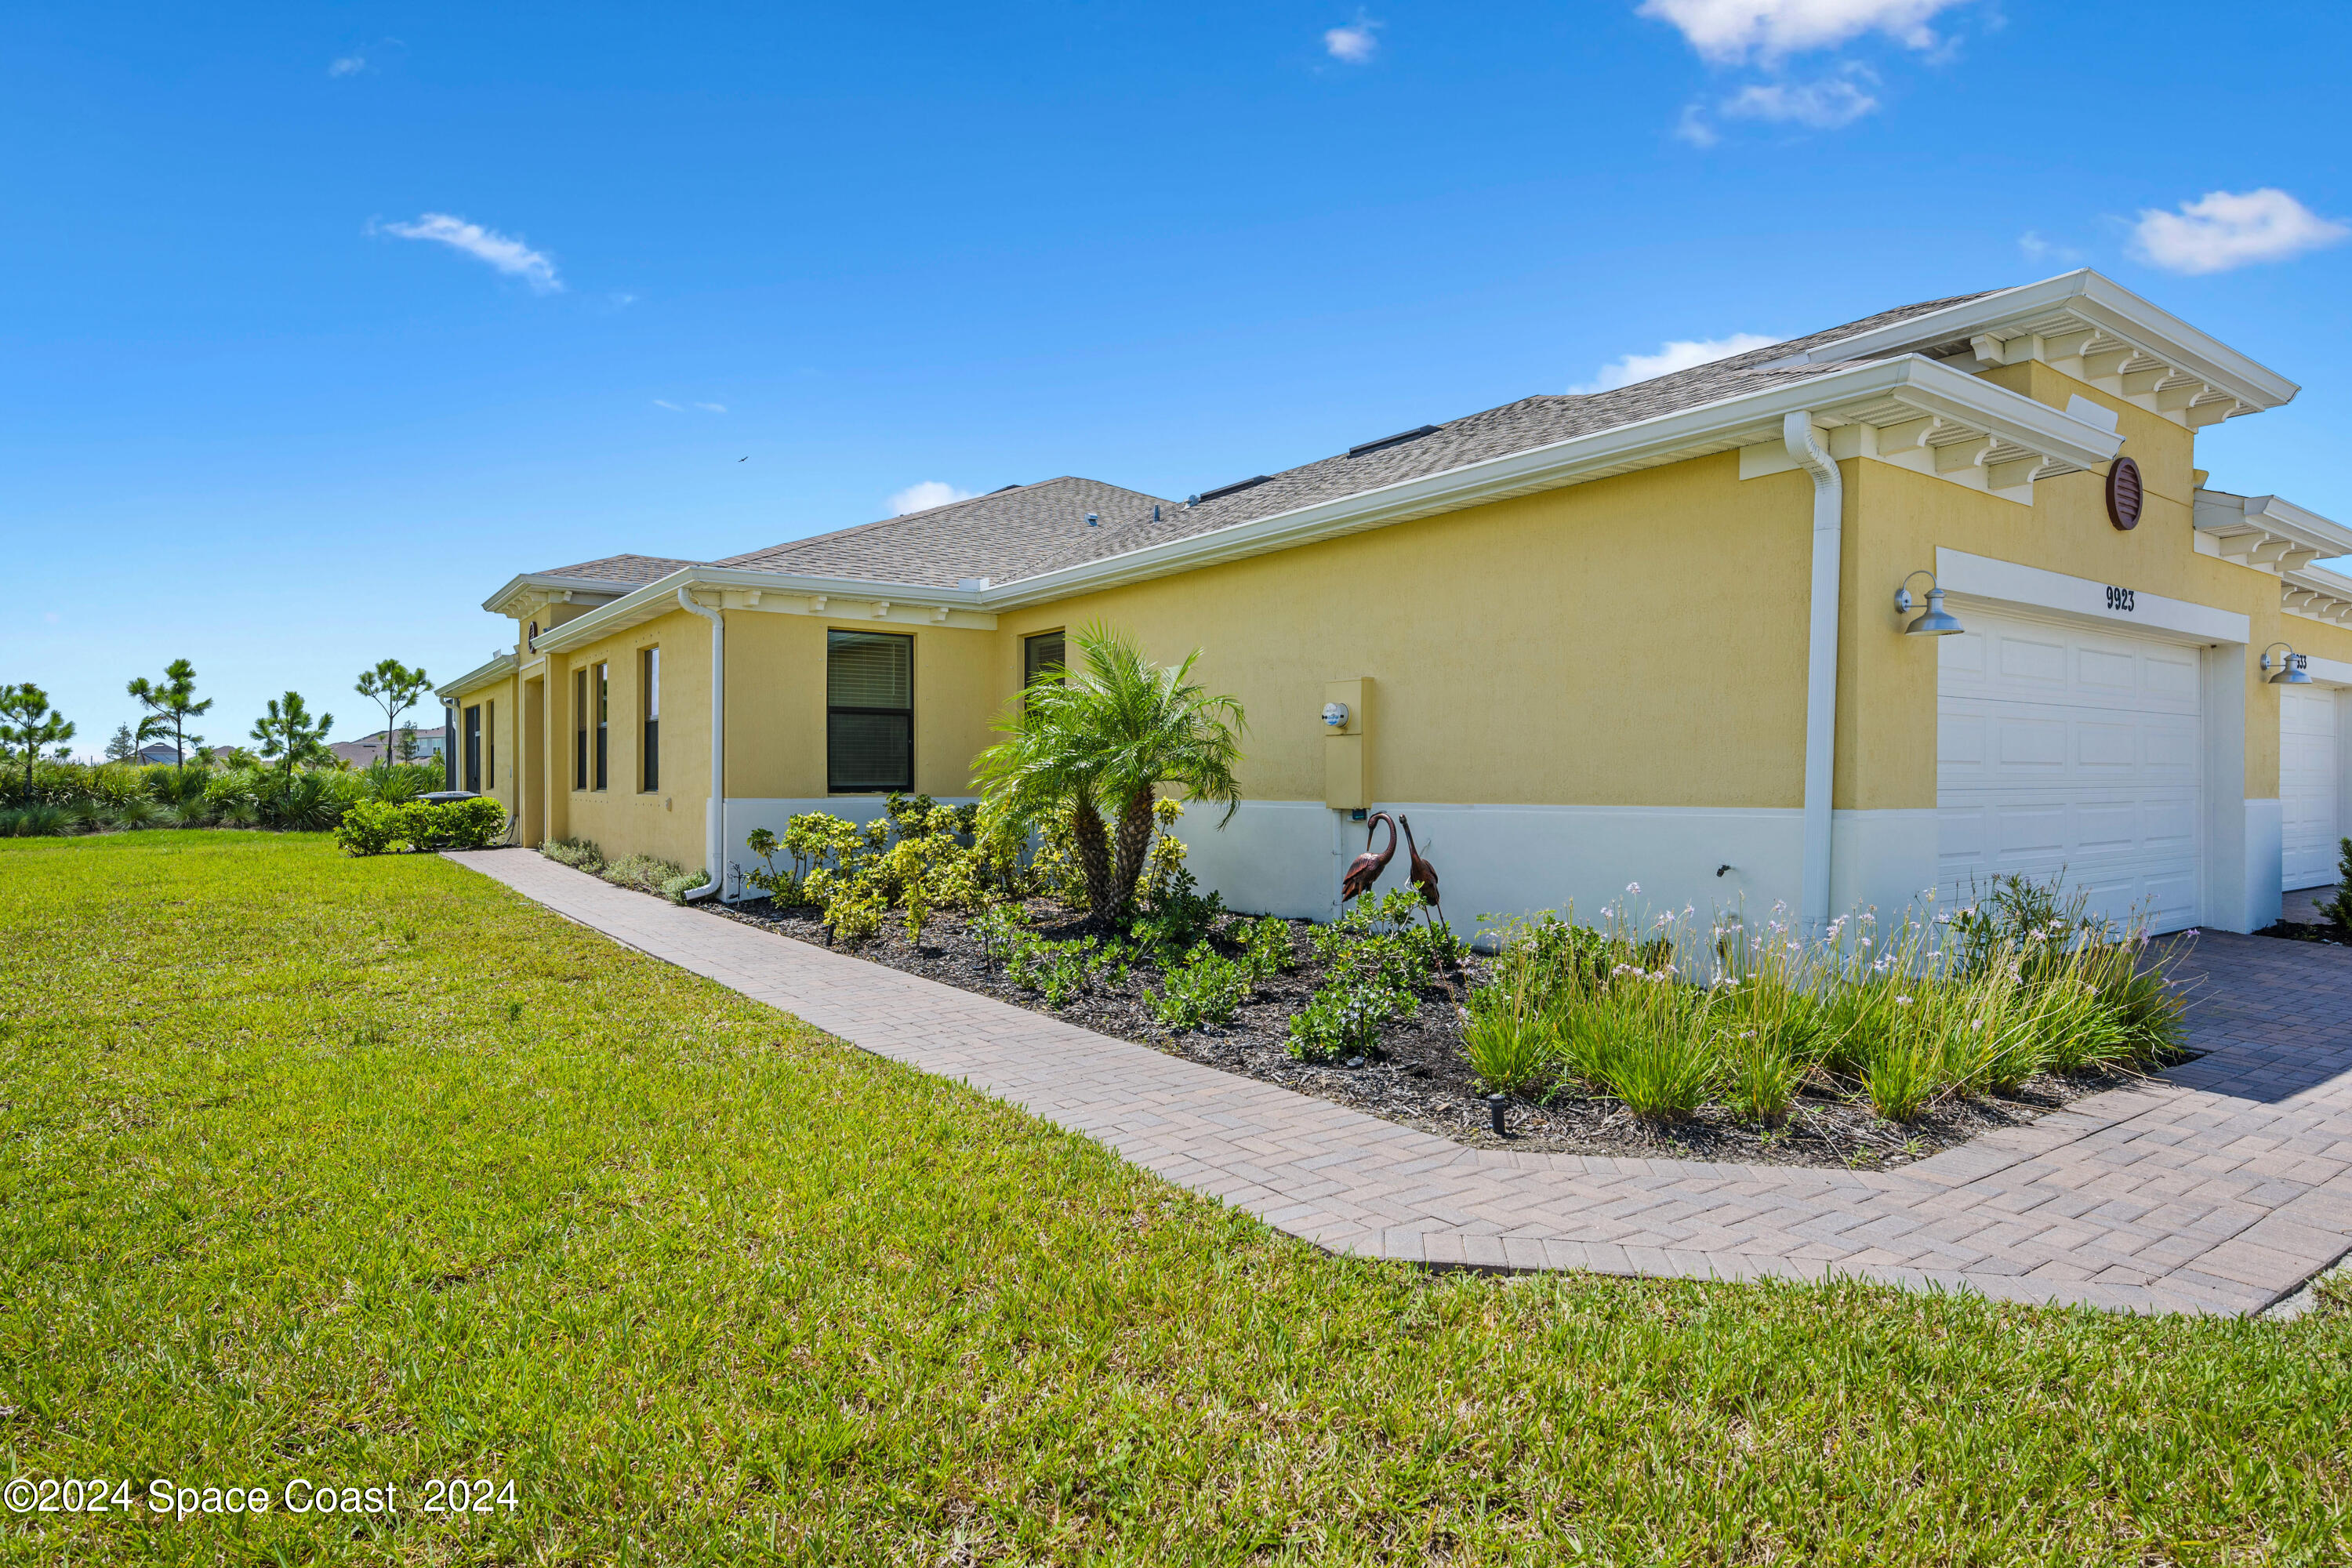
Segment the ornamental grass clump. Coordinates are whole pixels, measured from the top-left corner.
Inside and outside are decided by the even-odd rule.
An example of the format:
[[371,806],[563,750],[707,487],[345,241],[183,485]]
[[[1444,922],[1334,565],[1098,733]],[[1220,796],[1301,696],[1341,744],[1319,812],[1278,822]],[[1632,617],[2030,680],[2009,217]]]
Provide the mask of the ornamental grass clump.
[[1614,904],[1591,927],[1549,913],[1508,923],[1465,1017],[1465,1048],[1482,1081],[1491,1081],[1478,1061],[1520,1048],[1508,1019],[1542,1017],[1564,1075],[1650,1119],[1674,1119],[1714,1101],[1742,1121],[1779,1125],[1809,1092],[1861,1100],[1886,1121],[1907,1123],[1955,1097],[2011,1092],[2037,1074],[2149,1069],[2176,1057],[2181,1038],[2182,997],[2168,973],[2179,945],[2151,946],[2142,920],[2116,923],[2088,914],[2086,895],[2062,896],[2058,885],[2002,877],[1984,897],[1948,914],[1932,915],[1933,897],[1890,926],[1867,910],[1839,918],[1810,940],[1780,906],[1758,927],[1734,912],[1702,924],[1693,910],[1653,919]]

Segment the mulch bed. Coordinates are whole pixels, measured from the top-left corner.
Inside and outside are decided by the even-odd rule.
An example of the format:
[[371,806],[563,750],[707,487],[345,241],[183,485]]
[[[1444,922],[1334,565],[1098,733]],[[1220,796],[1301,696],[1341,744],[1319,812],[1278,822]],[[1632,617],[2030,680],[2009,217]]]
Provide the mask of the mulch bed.
[[[1711,1107],[1686,1121],[1664,1125],[1640,1121],[1615,1100],[1564,1086],[1539,1102],[1516,1099],[1507,1109],[1508,1139],[1492,1135],[1488,1110],[1463,1053],[1458,1008],[1483,963],[1475,954],[1448,986],[1427,987],[1415,1015],[1389,1026],[1377,1054],[1344,1064],[1313,1065],[1296,1060],[1287,1049],[1287,1024],[1320,983],[1306,936],[1313,922],[1291,921],[1298,969],[1260,984],[1229,1026],[1171,1033],[1145,1009],[1143,993],[1160,984],[1157,972],[1139,963],[1123,986],[1091,988],[1057,1012],[989,966],[958,915],[942,911],[927,926],[921,946],[909,945],[895,921],[876,937],[835,950],[1054,1016],[1090,1029],[1335,1102],[1468,1145],[1538,1152],[1865,1169],[1893,1168],[1961,1144],[1991,1129],[2023,1124],[2083,1096],[2134,1081],[2125,1074],[2101,1073],[2037,1077],[2013,1094],[1940,1104],[1906,1127],[1880,1120],[1859,1097],[1809,1090],[1780,1130],[1767,1131]],[[818,945],[831,945],[814,910],[779,909],[765,899],[730,906],[698,905],[713,913]],[[1090,928],[1051,903],[1034,900],[1027,908],[1038,934],[1058,941],[1090,934]]]
[[2318,944],[2342,947],[2351,945],[2341,928],[2331,925],[2282,921],[2253,933],[2260,936]]

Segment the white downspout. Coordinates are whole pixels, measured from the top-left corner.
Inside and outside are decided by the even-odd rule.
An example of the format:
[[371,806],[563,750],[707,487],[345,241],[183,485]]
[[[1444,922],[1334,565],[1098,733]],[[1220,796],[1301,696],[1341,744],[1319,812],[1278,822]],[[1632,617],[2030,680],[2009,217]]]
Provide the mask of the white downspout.
[[1812,479],[1814,489],[1806,708],[1801,919],[1809,930],[1821,931],[1831,918],[1832,814],[1832,809],[1841,586],[1843,488],[1840,468],[1816,440],[1812,414],[1809,410],[1785,416],[1782,440],[1790,457]]
[[725,713],[724,650],[724,624],[721,612],[698,605],[688,587],[677,590],[679,606],[709,620],[712,624],[710,717],[710,790],[706,807],[706,866],[710,880],[684,893],[687,901],[706,899],[723,886],[723,805]]

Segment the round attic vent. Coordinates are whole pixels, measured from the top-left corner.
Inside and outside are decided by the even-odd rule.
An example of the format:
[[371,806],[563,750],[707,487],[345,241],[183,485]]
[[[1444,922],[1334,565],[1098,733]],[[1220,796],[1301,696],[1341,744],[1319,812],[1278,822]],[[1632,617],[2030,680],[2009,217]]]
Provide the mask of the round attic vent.
[[2140,472],[2133,459],[2127,457],[2119,457],[2112,463],[2105,488],[2106,503],[2112,523],[2118,531],[2129,531],[2135,527],[2140,516],[2144,493]]

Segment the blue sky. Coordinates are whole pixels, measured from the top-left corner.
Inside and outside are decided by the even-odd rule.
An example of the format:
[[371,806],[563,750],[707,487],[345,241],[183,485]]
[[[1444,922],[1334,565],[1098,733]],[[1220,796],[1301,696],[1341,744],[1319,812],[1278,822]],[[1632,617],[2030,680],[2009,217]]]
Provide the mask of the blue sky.
[[511,574],[625,550],[710,558],[890,514],[894,500],[1077,473],[1172,497],[1531,394],[1598,384],[1668,345],[1807,331],[1902,302],[2095,266],[2305,384],[2295,403],[2203,437],[2214,481],[2352,518],[2341,453],[2352,422],[2343,7],[2263,8],[2240,26],[2204,5],[1851,0],[1578,0],[1570,4],[620,7],[395,5],[11,7],[0,21],[0,106],[10,232],[0,255],[0,519],[16,572],[0,628],[0,679],[40,681],[95,747],[131,711],[122,683],[187,656],[218,702],[205,733],[240,740],[265,697],[296,687],[351,736],[368,727],[352,676],[388,653],[448,678],[488,658],[508,634],[478,604]]

